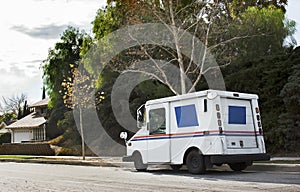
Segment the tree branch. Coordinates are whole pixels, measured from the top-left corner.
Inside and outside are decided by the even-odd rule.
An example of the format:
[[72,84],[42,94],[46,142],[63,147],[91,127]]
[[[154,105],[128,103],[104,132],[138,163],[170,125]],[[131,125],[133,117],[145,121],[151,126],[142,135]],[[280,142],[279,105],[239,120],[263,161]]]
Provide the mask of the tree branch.
[[[178,93],[174,90],[174,89],[169,82],[167,77],[165,73],[158,64],[154,58],[153,60],[153,57],[148,53],[146,49],[144,49],[144,52],[155,65],[156,69],[160,72],[164,80],[165,81],[160,81],[165,84],[176,94]],[[141,43],[129,33],[130,38],[137,42],[141,47]]]
[[144,74],[153,78],[168,86],[172,92],[176,95],[178,95],[178,92],[174,89],[172,85],[167,82],[163,80],[153,73],[148,72],[140,70],[130,69],[128,69],[122,72],[126,73],[124,72],[140,73]]
[[203,54],[201,63],[200,72],[197,78],[188,92],[188,93],[192,92],[195,88],[196,86],[199,82],[202,76],[202,73],[206,57],[207,52],[207,48],[206,48],[208,44],[208,40],[210,29],[210,27],[212,22],[211,20],[208,26],[205,40],[204,52]]
[[238,37],[234,37],[225,41],[223,41],[215,45],[209,47],[208,49],[210,50],[214,49],[219,46],[222,45],[229,43],[236,40],[249,38],[256,37],[266,36],[270,36],[272,35],[262,34],[260,35],[247,35]]
[[[174,37],[175,45],[177,53],[178,60],[180,72],[181,91],[181,94],[185,94],[186,92],[185,77],[185,73],[183,61],[183,56],[180,49],[179,43],[179,39],[175,21],[173,10],[173,4],[172,0],[169,0],[170,7],[169,5],[170,13],[170,15],[172,23],[172,33]],[[178,30],[180,30],[179,28]]]
[[204,74],[208,72],[209,70],[219,68],[223,68],[231,64],[231,61],[229,61],[229,62],[220,66],[216,66],[207,68],[206,70],[201,73]]
[[186,70],[185,71],[186,74],[189,70],[193,62],[194,54],[195,45],[195,41],[196,35],[194,34],[196,34],[198,29],[198,25],[196,25],[194,33],[192,40],[192,49],[191,53],[190,60],[189,64]]

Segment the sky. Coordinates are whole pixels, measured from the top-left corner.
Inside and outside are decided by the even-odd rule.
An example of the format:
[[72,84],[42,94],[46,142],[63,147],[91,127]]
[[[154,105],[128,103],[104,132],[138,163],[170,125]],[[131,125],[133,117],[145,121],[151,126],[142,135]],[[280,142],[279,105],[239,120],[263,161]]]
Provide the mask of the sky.
[[77,27],[84,30],[89,34],[91,34],[92,21],[96,15],[97,10],[106,5],[106,0],[5,0],[0,2],[0,96],[0,100],[4,97],[8,98],[22,93],[26,94],[30,103],[40,100],[42,96],[42,89],[43,85],[41,64],[47,57],[49,48],[53,48],[55,44],[59,39],[62,33],[69,25]]
[[[46,59],[48,54],[49,48],[53,48],[55,43],[58,42],[62,33],[69,25],[77,27],[84,30],[91,35],[92,22],[98,9],[105,6],[106,0],[5,0],[0,2],[0,97],[4,97],[8,98],[23,93],[27,95],[30,104],[41,99],[43,82],[42,77],[42,61]],[[300,15],[299,11],[300,5],[300,0],[289,0],[287,11],[287,17],[297,22],[297,32],[294,36],[300,46]]]

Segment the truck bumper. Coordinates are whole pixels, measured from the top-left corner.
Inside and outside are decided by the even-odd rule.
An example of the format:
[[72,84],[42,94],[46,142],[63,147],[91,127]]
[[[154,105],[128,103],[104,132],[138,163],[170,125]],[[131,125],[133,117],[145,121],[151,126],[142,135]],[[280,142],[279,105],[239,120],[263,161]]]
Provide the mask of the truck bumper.
[[248,154],[230,155],[214,155],[210,156],[210,162],[213,164],[220,164],[235,163],[250,162],[248,163],[255,161],[266,161],[270,160],[270,156],[267,154],[264,153],[260,154]]

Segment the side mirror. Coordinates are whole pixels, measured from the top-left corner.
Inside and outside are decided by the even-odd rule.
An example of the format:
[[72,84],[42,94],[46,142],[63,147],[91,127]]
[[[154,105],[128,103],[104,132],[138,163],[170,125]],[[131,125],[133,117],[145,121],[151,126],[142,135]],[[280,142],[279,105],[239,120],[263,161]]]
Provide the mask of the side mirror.
[[144,115],[145,109],[145,105],[141,105],[137,110],[137,126],[138,128],[142,128],[143,125],[144,127],[145,121],[144,123],[145,119],[144,117],[145,113]]
[[120,138],[126,141],[128,135],[127,132],[121,132],[120,134]]
[[141,111],[138,111],[137,117],[138,121],[142,122],[143,120],[143,115]]

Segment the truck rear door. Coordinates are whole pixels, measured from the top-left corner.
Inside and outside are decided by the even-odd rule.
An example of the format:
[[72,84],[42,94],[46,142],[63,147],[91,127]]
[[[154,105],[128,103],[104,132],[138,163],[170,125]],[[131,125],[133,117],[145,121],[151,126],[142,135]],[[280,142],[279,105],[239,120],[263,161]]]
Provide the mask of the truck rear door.
[[257,148],[258,146],[257,142],[257,138],[253,116],[253,111],[251,103],[251,100],[240,99],[236,99],[222,98],[221,101],[222,108],[223,126],[223,133],[225,136],[226,144],[228,149],[238,149],[253,148]]

